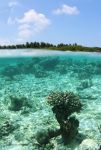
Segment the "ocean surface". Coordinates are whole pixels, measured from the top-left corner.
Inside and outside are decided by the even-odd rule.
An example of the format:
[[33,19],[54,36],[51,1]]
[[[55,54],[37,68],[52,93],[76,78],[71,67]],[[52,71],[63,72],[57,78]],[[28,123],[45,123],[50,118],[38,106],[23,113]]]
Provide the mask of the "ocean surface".
[[[78,147],[80,143],[82,138],[86,139],[89,138],[95,140],[101,146],[101,53],[79,52],[66,52],[43,50],[23,49],[25,50],[0,50],[0,150],[74,150]],[[80,113],[75,113],[76,118],[79,120],[79,126],[78,130],[81,136],[68,145],[64,145],[60,136],[50,139],[49,143],[43,144],[38,143],[37,138],[36,138],[39,131],[45,131],[49,128],[55,129],[60,127],[53,113],[51,108],[47,102],[47,97],[52,91],[73,92],[79,96],[82,103],[83,107]]]

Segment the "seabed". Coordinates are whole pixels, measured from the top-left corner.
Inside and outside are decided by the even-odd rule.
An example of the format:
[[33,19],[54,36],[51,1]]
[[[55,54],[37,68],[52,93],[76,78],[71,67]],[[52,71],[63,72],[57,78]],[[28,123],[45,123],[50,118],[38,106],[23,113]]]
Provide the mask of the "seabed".
[[[1,57],[0,60],[0,150],[72,150],[76,149],[79,145],[82,138],[87,139],[87,138],[95,140],[100,147],[101,143],[101,53],[76,53],[68,52],[62,53],[54,52],[44,53],[39,54],[37,55],[29,55],[29,57],[23,55],[12,57]],[[44,145],[39,144],[36,139],[37,133],[38,131],[45,130],[49,128],[59,128],[59,125],[50,107],[47,103],[47,97],[51,91],[69,91],[79,95],[81,101],[83,105],[83,108],[80,113],[74,113],[78,119],[80,124],[78,129],[81,136],[76,139],[68,145],[63,144],[61,136],[56,137],[51,139],[49,143]],[[37,54],[38,52],[34,53]]]

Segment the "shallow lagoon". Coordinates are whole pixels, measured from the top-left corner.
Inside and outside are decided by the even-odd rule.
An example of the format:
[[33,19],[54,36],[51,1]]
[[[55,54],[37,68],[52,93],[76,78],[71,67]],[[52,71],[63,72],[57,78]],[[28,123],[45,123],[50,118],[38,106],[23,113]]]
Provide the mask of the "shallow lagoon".
[[[59,150],[74,150],[80,144],[79,140],[73,141],[75,142],[65,147],[61,141],[61,136],[51,139],[49,144],[43,146],[38,144],[36,139],[36,135],[39,130],[50,128],[54,128],[59,127],[54,115],[51,110],[47,103],[47,97],[51,91],[71,91],[79,95],[81,100],[83,104],[83,109],[79,114],[75,114],[78,119],[80,123],[79,128],[79,132],[86,138],[90,138],[96,140],[99,145],[101,144],[101,134],[99,130],[101,122],[101,53],[97,53],[65,52],[38,50],[34,50],[1,50],[0,53],[0,112],[0,130],[1,134],[0,141],[0,150],[48,150],[54,149]],[[24,98],[26,102],[22,107],[16,108],[11,106],[12,100],[12,99],[16,98]]]

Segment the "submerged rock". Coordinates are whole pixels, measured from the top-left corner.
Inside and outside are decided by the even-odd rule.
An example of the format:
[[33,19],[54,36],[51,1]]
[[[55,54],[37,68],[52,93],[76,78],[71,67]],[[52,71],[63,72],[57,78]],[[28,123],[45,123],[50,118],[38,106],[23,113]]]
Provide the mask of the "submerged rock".
[[16,97],[10,96],[11,103],[9,107],[10,110],[13,111],[18,111],[22,109],[22,107],[27,107],[31,108],[32,107],[30,103],[29,105],[27,98],[25,97],[18,98]]
[[15,75],[21,74],[20,73],[19,67],[18,69],[17,66],[8,66],[7,67],[6,66],[2,72],[1,71],[1,75],[2,75],[9,78],[9,79],[13,80]]
[[49,141],[49,136],[47,130],[43,129],[42,129],[38,131],[36,135],[36,140],[39,142],[37,143],[43,144],[47,144]]
[[48,76],[48,73],[44,71],[40,70],[41,71],[38,70],[34,72],[34,76],[37,78],[44,78]]
[[3,136],[7,136],[16,128],[10,123],[12,122],[6,121],[0,125],[0,138],[5,137]]
[[82,143],[78,146],[80,147],[75,150],[98,150],[99,148],[98,144],[92,139],[86,139],[82,141]]
[[48,141],[52,138],[57,136],[61,134],[61,133],[60,129],[52,129],[48,128],[50,129],[45,130],[47,129],[41,129],[37,132],[36,137],[37,142],[40,144],[46,144],[50,142]]
[[41,61],[40,66],[42,66],[43,70],[46,71],[52,71],[56,69],[56,66],[60,63],[60,59],[59,61],[58,57],[53,58],[49,57],[45,59],[42,60],[44,61]]

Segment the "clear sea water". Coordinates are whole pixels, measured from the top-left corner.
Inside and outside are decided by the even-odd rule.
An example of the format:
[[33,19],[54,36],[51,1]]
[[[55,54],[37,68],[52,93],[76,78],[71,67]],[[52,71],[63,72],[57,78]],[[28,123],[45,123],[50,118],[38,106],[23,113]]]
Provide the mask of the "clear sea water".
[[[25,49],[26,50],[0,50],[0,150],[74,150],[80,144],[79,139],[70,145],[64,146],[61,140],[61,136],[51,139],[49,144],[45,145],[39,145],[36,139],[37,132],[40,130],[45,130],[49,128],[58,128],[59,126],[52,111],[50,107],[47,103],[47,97],[51,91],[71,91],[79,95],[80,98],[83,105],[83,108],[79,114],[75,114],[78,119],[80,123],[79,128],[79,132],[83,137],[88,138],[94,139],[101,146],[101,53],[67,52],[59,52],[57,51]],[[24,98],[25,102],[20,104],[17,103],[16,106],[13,102],[14,99],[20,100]]]

